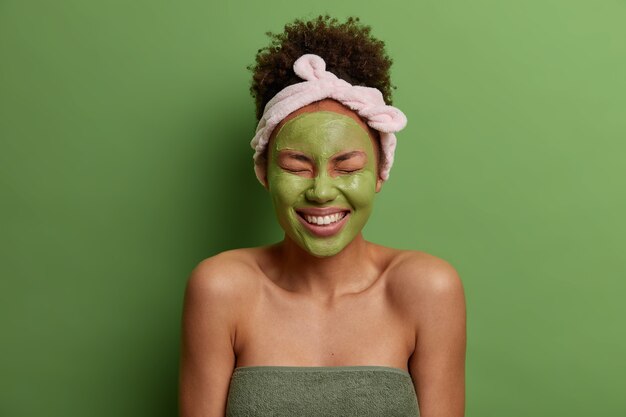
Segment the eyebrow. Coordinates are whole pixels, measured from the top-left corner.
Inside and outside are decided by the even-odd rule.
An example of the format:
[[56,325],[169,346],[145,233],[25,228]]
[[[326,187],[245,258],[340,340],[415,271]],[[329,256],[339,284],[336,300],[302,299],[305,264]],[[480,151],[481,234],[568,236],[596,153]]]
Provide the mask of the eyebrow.
[[347,160],[355,156],[360,156],[364,154],[362,151],[353,151],[346,153],[333,158],[334,161],[342,161]]
[[295,153],[292,151],[280,151],[287,157],[293,159],[299,160],[301,161],[312,162],[311,158],[305,155],[297,153]]
[[[355,150],[356,151],[351,151],[344,154],[338,155],[331,160],[338,162],[347,160],[355,156],[360,156],[365,154],[361,151]],[[295,153],[292,151],[285,151],[286,156],[290,158],[302,161],[312,162],[311,158],[303,154]]]

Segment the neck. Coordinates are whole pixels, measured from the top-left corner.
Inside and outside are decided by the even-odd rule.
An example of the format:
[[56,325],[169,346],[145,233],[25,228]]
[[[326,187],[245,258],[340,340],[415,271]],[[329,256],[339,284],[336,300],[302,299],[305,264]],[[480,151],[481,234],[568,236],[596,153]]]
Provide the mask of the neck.
[[276,255],[280,258],[282,267],[278,279],[282,286],[293,292],[306,293],[315,297],[329,300],[345,294],[357,293],[369,287],[376,276],[376,266],[372,257],[369,242],[365,241],[360,232],[342,251],[332,256],[324,257],[317,257],[304,250],[286,235],[283,241],[275,245]]

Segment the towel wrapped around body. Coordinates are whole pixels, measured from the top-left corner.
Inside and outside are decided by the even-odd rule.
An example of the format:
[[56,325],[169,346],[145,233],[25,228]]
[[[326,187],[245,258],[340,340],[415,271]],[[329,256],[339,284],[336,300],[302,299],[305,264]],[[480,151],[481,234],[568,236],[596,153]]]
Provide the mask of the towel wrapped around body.
[[232,376],[228,394],[226,417],[355,417],[419,417],[419,411],[416,394],[410,374],[402,369],[383,366],[298,367],[292,366],[243,366],[235,369]]

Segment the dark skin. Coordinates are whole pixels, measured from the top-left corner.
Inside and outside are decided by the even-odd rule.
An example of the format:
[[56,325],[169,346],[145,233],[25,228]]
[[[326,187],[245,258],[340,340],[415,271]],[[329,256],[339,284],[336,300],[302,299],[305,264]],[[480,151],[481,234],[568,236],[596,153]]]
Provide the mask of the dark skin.
[[[322,366],[381,365],[409,371],[412,377],[422,417],[463,417],[465,405],[466,312],[463,286],[455,269],[446,261],[421,251],[394,249],[367,242],[360,233],[342,252],[326,258],[315,258],[287,238],[274,245],[225,251],[199,263],[189,277],[184,304],[179,396],[181,417],[224,417],[230,380],[234,367],[259,365]],[[358,115],[333,100],[325,100],[302,108],[298,112],[325,110],[337,111],[359,120],[367,128]],[[284,122],[300,113],[294,112]],[[382,189],[380,179],[376,191]],[[327,170],[338,169],[328,165]]]

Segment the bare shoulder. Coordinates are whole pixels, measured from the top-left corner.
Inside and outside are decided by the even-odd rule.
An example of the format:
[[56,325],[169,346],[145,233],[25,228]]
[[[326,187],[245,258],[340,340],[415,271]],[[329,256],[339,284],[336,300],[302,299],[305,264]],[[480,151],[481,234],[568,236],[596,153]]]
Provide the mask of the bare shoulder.
[[416,310],[431,309],[435,306],[455,305],[464,308],[464,290],[462,280],[456,268],[447,261],[443,259],[425,252],[413,250],[403,250],[397,252],[390,268],[390,279],[394,296],[401,305],[412,312]]
[[229,383],[236,361],[235,344],[237,324],[242,314],[241,306],[245,305],[246,291],[242,291],[254,277],[254,249],[245,248],[223,252],[199,262],[191,272],[188,279],[183,307],[179,392],[180,415],[209,415],[213,416],[224,415]]
[[209,297],[213,298],[216,302],[220,301],[227,303],[234,301],[242,297],[245,288],[253,282],[253,278],[257,273],[258,268],[256,260],[256,254],[259,248],[243,248],[225,251],[205,259],[198,263],[190,273],[187,283],[187,294]]
[[411,250],[404,250],[398,253],[394,262],[393,273],[400,285],[407,285],[413,288],[419,288],[426,291],[451,291],[458,290],[462,285],[461,279],[455,267],[445,260],[436,256],[421,251]]
[[249,280],[250,275],[258,272],[258,253],[262,248],[241,248],[224,251],[200,261],[194,268],[190,274],[189,281],[200,286],[207,285],[228,287]]

